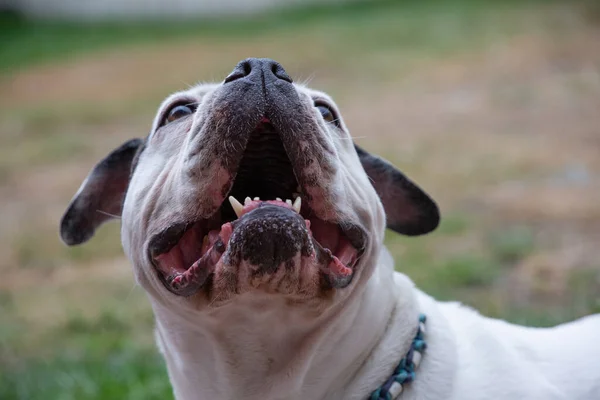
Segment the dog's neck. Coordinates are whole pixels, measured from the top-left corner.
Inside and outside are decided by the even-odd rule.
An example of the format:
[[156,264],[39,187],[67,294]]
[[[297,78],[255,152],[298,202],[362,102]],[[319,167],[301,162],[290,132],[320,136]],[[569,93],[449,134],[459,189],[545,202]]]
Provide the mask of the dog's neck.
[[[408,349],[414,332],[414,326],[406,321],[416,321],[419,311],[412,293],[412,284],[408,279],[394,280],[392,259],[385,250],[372,276],[359,295],[327,312],[325,317],[302,315],[294,310],[291,305],[277,304],[278,299],[258,299],[251,294],[240,295],[236,307],[225,307],[216,311],[218,318],[183,315],[153,304],[157,322],[158,341],[167,361],[169,373],[178,399],[184,400],[216,398],[229,399],[321,399],[328,398],[361,399],[378,386]],[[402,303],[398,302],[398,290],[403,290]]]

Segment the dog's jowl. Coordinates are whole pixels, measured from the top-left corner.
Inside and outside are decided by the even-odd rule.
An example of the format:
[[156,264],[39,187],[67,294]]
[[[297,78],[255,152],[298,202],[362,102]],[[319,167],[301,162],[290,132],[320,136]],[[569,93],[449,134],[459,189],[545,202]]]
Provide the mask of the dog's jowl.
[[385,227],[411,237],[434,231],[440,219],[437,205],[426,193],[388,162],[355,146],[338,108],[327,94],[296,84],[280,64],[268,59],[248,59],[240,62],[222,83],[201,85],[168,97],[160,107],[147,138],[128,141],[97,164],[74,197],[61,222],[61,237],[69,246],[89,241],[97,227],[112,216],[121,216],[123,247],[133,266],[136,279],[148,294],[156,319],[156,340],[165,360],[177,400],[216,399],[366,399],[391,398],[440,400],[527,399],[600,399],[600,318],[594,316],[550,329],[525,328],[483,317],[459,304],[438,302],[415,288],[409,278],[395,270],[393,260],[383,245]]

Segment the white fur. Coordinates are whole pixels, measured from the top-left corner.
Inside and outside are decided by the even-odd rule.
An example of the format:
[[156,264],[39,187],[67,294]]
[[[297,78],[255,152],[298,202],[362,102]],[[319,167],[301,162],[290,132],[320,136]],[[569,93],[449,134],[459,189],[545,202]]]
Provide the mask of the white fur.
[[[125,250],[135,267],[136,276],[148,293],[156,318],[156,336],[159,348],[166,360],[177,400],[218,399],[294,399],[303,400],[336,399],[363,400],[384,381],[407,351],[417,328],[419,312],[427,314],[426,335],[428,346],[418,369],[416,381],[406,385],[400,398],[407,400],[499,400],[600,399],[600,317],[594,316],[550,329],[525,328],[480,316],[476,312],[457,303],[440,303],[418,290],[406,276],[394,271],[393,259],[383,246],[384,219],[382,206],[360,165],[349,138],[332,135],[328,138],[338,153],[338,173],[330,188],[347,201],[350,210],[361,208],[374,246],[365,254],[361,275],[326,304],[315,298],[301,305],[288,301],[287,297],[250,289],[236,296],[225,306],[212,308],[171,294],[158,281],[142,251],[148,238],[146,231],[155,215],[156,204],[170,202],[169,193],[184,188],[186,183],[181,181],[181,157],[177,155],[187,144],[184,136],[175,136],[163,145],[149,143],[131,183],[123,210],[123,241]],[[202,86],[183,94],[208,100],[213,86]],[[308,100],[324,94],[298,86],[297,91]],[[183,203],[171,205],[178,210],[188,206]]]

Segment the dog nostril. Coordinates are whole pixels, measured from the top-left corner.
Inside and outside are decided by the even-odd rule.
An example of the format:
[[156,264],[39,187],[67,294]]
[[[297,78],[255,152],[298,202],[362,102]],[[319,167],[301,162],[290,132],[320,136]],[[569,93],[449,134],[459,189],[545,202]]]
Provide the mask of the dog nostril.
[[278,63],[274,61],[272,61],[271,67],[271,71],[276,78],[292,83],[292,80],[283,67]]
[[251,73],[252,69],[252,67],[248,61],[244,61],[246,62],[243,62],[243,69],[245,76],[247,76]]
[[224,83],[228,83],[247,76],[252,72],[252,65],[248,60],[244,60],[237,65],[234,69],[231,74],[226,77]]

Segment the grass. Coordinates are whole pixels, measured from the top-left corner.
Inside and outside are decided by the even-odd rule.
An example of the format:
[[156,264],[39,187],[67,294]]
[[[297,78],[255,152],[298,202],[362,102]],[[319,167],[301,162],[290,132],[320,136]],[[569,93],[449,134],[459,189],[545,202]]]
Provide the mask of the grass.
[[[565,220],[546,214],[543,220],[517,208],[517,214],[502,208],[514,195],[508,181],[543,183],[551,172],[563,170],[564,155],[570,153],[595,176],[600,169],[585,151],[591,147],[587,134],[598,126],[598,121],[572,107],[563,115],[559,104],[571,104],[572,97],[561,97],[559,83],[575,80],[577,96],[589,94],[592,107],[599,91],[577,67],[593,65],[592,50],[579,48],[583,39],[598,39],[578,17],[599,8],[593,2],[440,0],[414,1],[381,0],[346,6],[326,5],[235,20],[84,24],[27,20],[14,15],[0,15],[0,85],[7,90],[0,95],[0,239],[2,281],[0,285],[0,399],[172,399],[164,364],[154,348],[152,314],[142,289],[135,287],[119,244],[119,223],[103,225],[88,245],[67,249],[58,241],[57,224],[64,207],[93,163],[126,138],[145,135],[155,107],[165,94],[197,80],[224,74],[247,53],[274,57],[303,79],[315,73],[314,86],[331,92],[346,111],[349,125],[359,127],[368,148],[380,152],[429,190],[441,205],[443,218],[438,231],[425,237],[407,238],[389,232],[385,241],[396,261],[397,269],[409,275],[421,289],[442,300],[459,300],[487,315],[544,327],[600,310],[600,266],[595,248],[571,249],[571,243],[583,244],[596,232],[597,219]],[[27,92],[45,74],[66,84]],[[564,120],[571,122],[568,135],[552,136],[552,128]],[[532,283],[526,283],[520,274],[533,264]],[[524,96],[552,86],[552,96]],[[567,69],[569,80],[544,74]],[[478,101],[465,111],[452,107],[468,105],[473,93]],[[539,132],[545,133],[544,143],[527,140]],[[489,201],[491,194],[499,194],[500,207]],[[171,57],[176,69],[159,61]],[[596,191],[584,192],[594,202]],[[560,196],[560,188],[546,196]],[[494,134],[518,131],[519,135]],[[546,147],[556,139],[557,147]]]
[[[160,46],[179,45],[185,42],[198,42],[198,52],[212,51],[208,43],[222,48],[222,54],[239,51],[234,45],[241,41],[252,47],[261,42],[261,51],[283,56],[285,63],[320,65],[336,69],[342,79],[381,85],[408,76],[424,61],[431,58],[438,59],[460,51],[472,51],[528,31],[537,32],[541,23],[531,24],[529,16],[535,9],[536,1],[516,2],[502,2],[467,0],[442,1],[430,0],[422,2],[378,0],[373,2],[359,2],[348,5],[327,5],[291,11],[284,11],[239,20],[126,23],[99,22],[90,24],[28,20],[13,14],[0,14],[0,68],[5,80],[28,67],[54,63],[75,64],[89,54],[101,54],[119,51],[137,53]],[[80,127],[102,127],[108,120],[124,126],[117,129],[130,129],[128,117],[152,111],[166,93],[198,78],[197,70],[189,77],[183,75],[176,82],[157,76],[155,85],[137,91],[124,89],[118,96],[103,100],[92,97],[83,102],[79,98],[39,102],[35,96],[29,101],[0,101],[0,178],[0,182],[10,182],[10,173],[25,167],[55,164],[73,155],[85,158],[93,154],[88,137],[80,135]],[[287,41],[295,50],[295,54],[279,47]],[[341,98],[344,94],[344,86],[331,87]],[[357,50],[363,55],[360,64],[354,61]],[[218,62],[212,69],[222,69]],[[144,135],[143,131],[132,134]],[[91,86],[90,91],[99,89]]]
[[16,260],[21,268],[46,269],[52,269],[70,262],[85,264],[97,260],[114,258],[122,254],[122,248],[118,238],[120,234],[120,224],[115,222],[103,225],[97,231],[94,237],[94,246],[67,247],[57,242],[58,238],[57,228],[45,230],[38,229],[30,231],[26,230],[14,239],[12,246],[15,252]]
[[[503,2],[468,0],[456,0],[449,2],[438,0],[408,1],[376,0],[368,2],[355,1],[348,4],[331,4],[278,11],[252,17],[224,20],[199,20],[140,22],[100,22],[83,24],[70,22],[32,21],[12,13],[0,14],[0,68],[6,71],[12,71],[29,65],[75,57],[84,53],[126,45],[155,44],[188,37],[208,38],[215,40],[235,40],[241,37],[309,30],[314,28],[321,31],[326,25],[333,35],[321,39],[343,44],[338,49],[338,54],[344,54],[349,47],[368,45],[374,51],[385,51],[391,47],[406,46],[421,49],[433,48],[436,52],[450,50],[468,37],[470,43],[481,40],[491,33],[486,25],[490,15],[502,10],[510,12],[516,1]],[[338,40],[351,32],[361,32],[351,40]],[[514,25],[508,24],[498,25],[502,30],[518,28],[518,22]],[[539,2],[529,0],[520,3],[520,7]],[[474,31],[484,31],[487,35],[469,35]],[[429,29],[422,29],[420,23],[425,19]],[[487,18],[480,18],[482,13],[488,13]]]
[[141,400],[152,399],[162,400],[173,398],[163,361],[153,350],[131,350],[128,344],[122,343],[116,349],[100,352],[85,352],[77,356],[67,356],[59,355],[47,361],[37,359],[24,362],[22,366],[0,369],[0,398],[15,400],[44,400],[49,398],[59,400],[112,399],[120,398]]
[[494,258],[503,263],[513,263],[525,257],[533,251],[534,243],[534,239],[532,231],[527,227],[523,226],[519,226],[503,230],[493,232],[490,236],[490,246],[494,256]]
[[437,230],[438,233],[451,236],[454,235],[458,235],[464,233],[468,229],[469,225],[469,221],[465,216],[456,214],[451,214],[444,217],[440,222],[440,224]]
[[[460,50],[471,50],[526,30],[526,20],[507,3],[483,2],[472,0],[457,0],[450,2],[431,0],[425,2],[378,0],[371,2],[358,2],[347,5],[325,5],[235,20],[126,23],[106,22],[83,24],[69,22],[31,21],[14,14],[0,14],[0,69],[5,80],[28,67],[56,63],[75,63],[90,53],[99,54],[120,51],[137,53],[145,49],[187,42],[199,42],[199,51],[208,44],[222,45],[224,53],[241,39],[252,46],[256,42],[265,43],[262,49],[270,54],[282,53],[286,59],[291,53],[285,47],[283,52],[277,47],[287,41],[297,50],[297,56],[288,62],[300,64],[319,56],[319,65],[345,65],[339,72],[351,79],[374,83],[386,82],[412,70],[423,59],[444,56]],[[160,77],[156,86],[131,94],[124,91],[119,98],[57,101],[40,102],[35,98],[24,103],[9,101],[0,104],[0,129],[5,132],[0,138],[0,181],[9,181],[11,171],[22,167],[57,163],[72,154],[87,156],[91,154],[87,138],[80,134],[79,127],[101,126],[107,121],[126,121],[129,116],[153,110],[165,94],[175,88],[170,80],[159,87]],[[352,62],[359,48],[364,57],[359,65]],[[518,8],[527,10],[535,1],[520,3]],[[175,87],[189,80],[183,75]],[[190,80],[199,79],[196,70]]]
[[[150,311],[146,310],[140,314],[132,313],[128,306],[125,310],[118,307],[109,307],[94,315],[73,310],[62,323],[46,329],[35,335],[25,335],[18,331],[26,327],[31,330],[33,326],[24,321],[3,318],[4,323],[0,333],[0,398],[5,399],[110,399],[115,398],[138,399],[170,399],[172,395],[163,360],[157,353],[150,338],[139,340],[151,334],[153,323]],[[16,334],[21,339],[20,348],[13,345]],[[9,333],[6,328],[13,328]]]
[[395,7],[391,1],[377,1],[368,6],[359,3],[344,7],[328,6],[316,7],[288,12],[272,13],[266,16],[224,21],[201,21],[133,23],[129,22],[123,23],[110,22],[86,24],[59,22],[32,22],[15,14],[6,14],[0,17],[1,37],[0,57],[4,69],[13,70],[26,65],[59,59],[63,56],[72,57],[85,52],[115,47],[115,43],[130,45],[135,45],[165,41],[192,36],[216,37],[220,39],[236,38],[242,35],[256,35],[261,33],[302,28],[320,21],[350,23],[354,21],[365,21],[363,13],[376,14],[383,8]]

